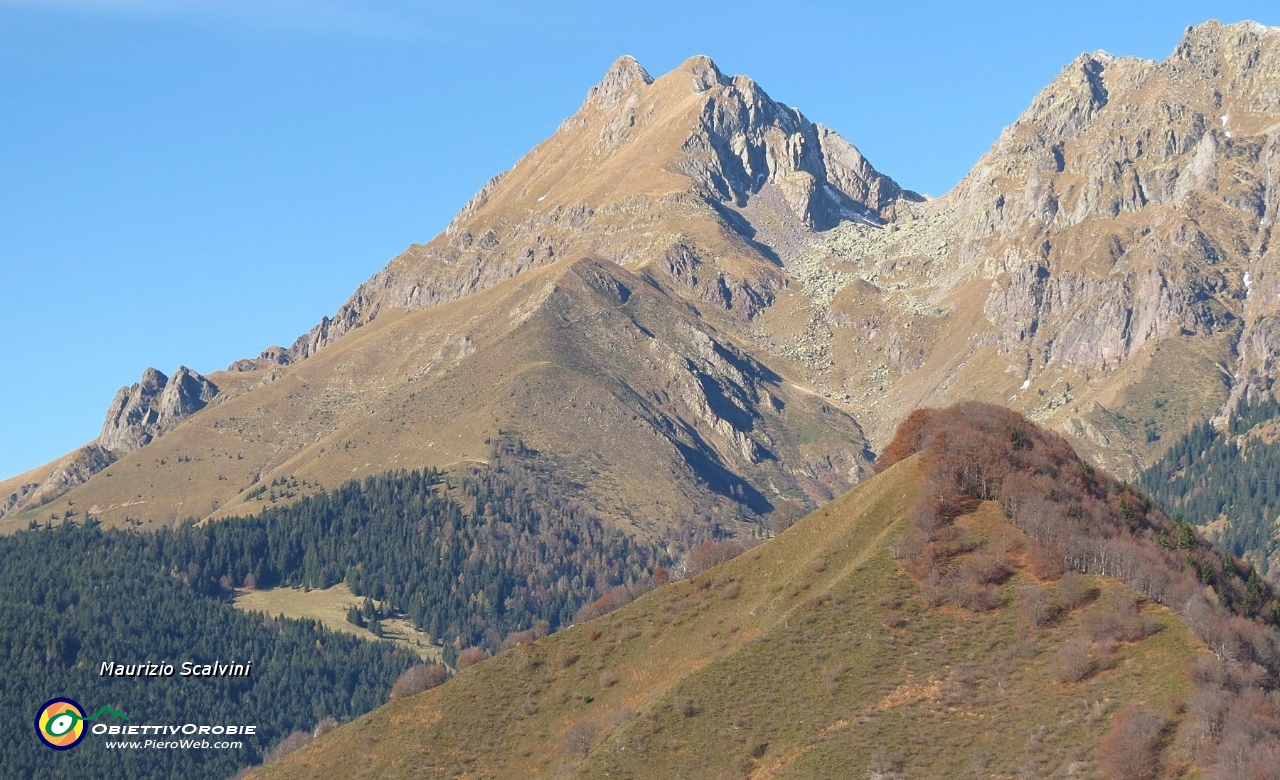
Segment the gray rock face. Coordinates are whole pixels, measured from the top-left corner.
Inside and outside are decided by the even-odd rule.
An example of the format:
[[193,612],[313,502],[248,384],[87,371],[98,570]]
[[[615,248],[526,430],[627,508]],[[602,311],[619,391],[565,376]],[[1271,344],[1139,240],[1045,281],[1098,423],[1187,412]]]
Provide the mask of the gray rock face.
[[991,323],[1002,326],[1005,348],[1042,364],[1057,362],[1099,370],[1115,369],[1158,339],[1172,335],[1225,336],[1240,359],[1227,378],[1273,372],[1268,324],[1275,314],[1273,226],[1280,201],[1280,130],[1275,121],[1280,94],[1280,31],[1248,24],[1224,26],[1212,22],[1189,30],[1171,57],[1161,63],[1100,53],[1080,55],[1047,87],[956,189],[937,203],[960,227],[958,258],[994,281],[985,308]]
[[152,367],[145,369],[140,382],[119,390],[109,408],[98,442],[100,446],[118,455],[132,451],[144,446],[178,422],[205,407],[219,393],[216,385],[203,376],[181,365],[171,379]]
[[204,377],[184,367],[179,367],[162,392],[159,401],[159,420],[177,420],[191,415],[203,408],[217,395],[218,389],[214,384]]
[[115,455],[97,444],[90,444],[76,450],[55,465],[53,469],[42,481],[24,484],[0,500],[0,518],[52,501],[85,482],[115,461]]
[[600,83],[590,89],[584,104],[584,108],[607,109],[612,108],[625,100],[638,89],[652,83],[653,79],[637,60],[627,54],[615,61]]
[[149,366],[144,372],[140,381],[129,387],[123,387],[118,391],[109,408],[98,441],[101,446],[113,451],[128,452],[143,446],[151,440],[152,435],[149,431],[159,421],[158,400],[168,381],[168,377],[156,369]]
[[11,513],[16,509],[25,507],[28,503],[27,499],[40,487],[40,483],[28,483],[22,485],[16,490],[6,497],[0,503],[0,519]]
[[238,372],[249,372],[269,367],[285,365],[291,362],[291,354],[288,349],[278,346],[271,346],[265,350],[255,359],[244,359],[238,360],[229,365],[227,370]]
[[741,204],[768,185],[778,186],[788,206],[805,226],[817,230],[828,229],[843,219],[859,219],[878,224],[890,215],[889,207],[901,199],[918,203],[922,196],[902,190],[893,180],[876,171],[853,145],[829,129],[811,122],[796,109],[773,101],[754,80],[744,76],[726,77],[705,57],[691,59],[684,67],[694,75],[694,91],[706,93],[700,127],[686,143],[687,158],[679,164],[689,176],[726,201]]

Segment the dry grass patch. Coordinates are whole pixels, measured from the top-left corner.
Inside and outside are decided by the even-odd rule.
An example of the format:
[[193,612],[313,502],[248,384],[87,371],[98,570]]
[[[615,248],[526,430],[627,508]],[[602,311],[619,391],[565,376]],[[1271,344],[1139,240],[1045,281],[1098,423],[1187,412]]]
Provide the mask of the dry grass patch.
[[[365,599],[352,593],[344,582],[326,589],[310,589],[284,587],[259,590],[237,591],[233,604],[238,609],[245,611],[259,611],[271,616],[282,616],[290,618],[315,620],[331,630],[344,632],[374,641],[380,639],[368,630],[346,621],[347,610],[354,606],[359,607]],[[429,635],[414,628],[408,620],[403,618],[388,618],[381,621],[384,634],[381,639],[410,648],[426,661],[442,662],[441,649],[431,643]]]

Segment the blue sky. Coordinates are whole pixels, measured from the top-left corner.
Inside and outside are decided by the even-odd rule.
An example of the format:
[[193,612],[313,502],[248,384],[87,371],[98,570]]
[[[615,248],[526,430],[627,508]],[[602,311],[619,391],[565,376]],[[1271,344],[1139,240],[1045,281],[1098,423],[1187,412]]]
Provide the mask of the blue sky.
[[113,393],[151,364],[168,373],[181,363],[208,373],[275,343],[289,344],[407,244],[430,240],[481,184],[550,134],[618,55],[630,53],[657,76],[695,53],[709,54],[726,72],[750,74],[772,95],[846,135],[881,169],[909,188],[939,194],[951,187],[1062,66],[1086,49],[1164,59],[1189,25],[1211,18],[1280,24],[1275,2],[1158,2],[962,3],[628,3],[464,3],[445,8],[422,2],[322,0],[0,0],[0,478],[31,468],[94,438]]

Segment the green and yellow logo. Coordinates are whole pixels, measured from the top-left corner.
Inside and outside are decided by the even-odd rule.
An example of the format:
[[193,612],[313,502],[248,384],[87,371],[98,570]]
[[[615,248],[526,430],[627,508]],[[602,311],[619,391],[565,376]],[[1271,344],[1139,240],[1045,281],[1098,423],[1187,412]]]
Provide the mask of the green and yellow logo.
[[118,719],[129,720],[128,716],[105,705],[91,716],[86,716],[83,708],[74,700],[62,696],[48,701],[39,709],[35,719],[35,727],[40,740],[49,747],[56,750],[67,750],[78,745],[85,735],[84,722],[108,714]]

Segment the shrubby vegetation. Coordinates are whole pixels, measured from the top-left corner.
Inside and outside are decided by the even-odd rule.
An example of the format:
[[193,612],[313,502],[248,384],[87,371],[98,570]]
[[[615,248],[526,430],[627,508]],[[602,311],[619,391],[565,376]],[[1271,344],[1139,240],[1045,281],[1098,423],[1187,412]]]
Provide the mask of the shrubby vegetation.
[[[1214,661],[1197,664],[1191,673],[1198,689],[1186,705],[1191,716],[1181,736],[1198,763],[1210,767],[1212,777],[1273,777],[1280,760],[1280,648],[1280,605],[1253,568],[1199,539],[1187,523],[1171,521],[1145,494],[1109,478],[1079,459],[1064,439],[999,406],[966,402],[944,410],[921,409],[908,416],[877,464],[880,470],[919,452],[924,481],[911,511],[910,533],[897,546],[902,563],[921,583],[926,599],[935,605],[949,602],[969,610],[994,609],[1004,601],[996,584],[1009,575],[1007,539],[982,539],[953,522],[983,501],[998,501],[1005,517],[1027,540],[1026,556],[1038,579],[1059,581],[1052,594],[1038,585],[1023,592],[1023,612],[1034,626],[1053,622],[1057,613],[1085,604],[1091,597],[1067,572],[1108,575],[1119,579],[1142,596],[1178,611],[1214,654]],[[1085,618],[1086,633],[1062,647],[1057,662],[1058,680],[1065,684],[1078,682],[1106,665],[1114,642],[1133,642],[1152,631],[1133,601],[1119,598],[1095,606]],[[1098,759],[1108,776],[1152,776],[1164,717],[1129,710],[1115,721],[1115,734],[1104,743]],[[1131,740],[1150,753],[1127,761],[1117,746]]]
[[448,678],[448,671],[444,665],[426,663],[416,665],[402,673],[392,688],[390,699],[402,698],[426,691],[443,684]]
[[1275,524],[1280,515],[1280,428],[1274,432],[1274,438],[1246,435],[1260,425],[1280,419],[1280,402],[1270,399],[1252,407],[1241,404],[1231,416],[1225,429],[1220,431],[1207,421],[1194,427],[1171,446],[1164,456],[1142,474],[1139,483],[1164,507],[1200,527],[1224,517],[1229,521],[1217,538],[1219,545],[1233,554],[1254,560],[1264,576],[1268,573],[1269,559],[1280,547]]

